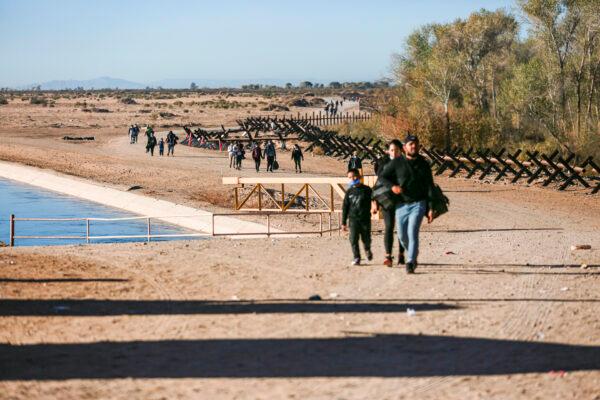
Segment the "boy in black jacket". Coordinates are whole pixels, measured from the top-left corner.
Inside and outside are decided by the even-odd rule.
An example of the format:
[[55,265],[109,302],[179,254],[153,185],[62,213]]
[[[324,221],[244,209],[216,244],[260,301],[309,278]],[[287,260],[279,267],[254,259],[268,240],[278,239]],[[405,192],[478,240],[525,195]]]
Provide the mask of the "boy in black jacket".
[[354,258],[352,265],[360,265],[361,256],[359,246],[359,236],[362,240],[364,246],[367,258],[370,261],[373,257],[371,250],[371,206],[372,192],[371,188],[361,183],[359,170],[351,168],[348,172],[348,177],[350,181],[349,188],[346,193],[343,204],[342,221],[342,227],[344,231],[348,230],[348,218],[349,222],[350,232],[349,236]]

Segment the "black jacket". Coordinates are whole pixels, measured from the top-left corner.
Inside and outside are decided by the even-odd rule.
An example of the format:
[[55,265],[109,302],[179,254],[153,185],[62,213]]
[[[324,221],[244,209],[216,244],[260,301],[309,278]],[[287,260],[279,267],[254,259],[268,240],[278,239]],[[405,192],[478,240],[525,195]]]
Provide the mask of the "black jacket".
[[433,178],[430,165],[420,154],[415,159],[409,160],[404,155],[391,161],[385,166],[378,179],[386,186],[390,186],[398,185],[402,187],[403,191],[400,197],[402,202],[409,203],[423,200],[427,201],[429,207],[431,207],[431,203],[433,184]]
[[349,189],[346,193],[343,204],[342,220],[342,224],[346,225],[348,218],[362,221],[370,219],[370,215],[372,192],[371,188],[363,184],[360,184]]
[[358,157],[356,157],[352,156],[349,161],[348,164],[348,170],[355,169],[361,169],[362,167],[362,160]]

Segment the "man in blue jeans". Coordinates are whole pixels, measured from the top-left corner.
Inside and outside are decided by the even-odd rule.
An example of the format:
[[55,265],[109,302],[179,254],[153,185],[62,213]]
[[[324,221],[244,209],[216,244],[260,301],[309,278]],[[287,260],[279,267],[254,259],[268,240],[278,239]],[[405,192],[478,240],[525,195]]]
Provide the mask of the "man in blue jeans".
[[426,215],[429,223],[433,220],[431,205],[433,182],[432,172],[429,164],[419,153],[420,147],[418,137],[409,134],[404,140],[404,154],[388,163],[379,177],[382,183],[390,187],[393,193],[399,195],[400,201],[396,206],[395,216],[399,239],[403,246],[407,250],[406,261],[406,271],[413,274],[417,266],[417,260],[419,249],[419,230],[424,216]]

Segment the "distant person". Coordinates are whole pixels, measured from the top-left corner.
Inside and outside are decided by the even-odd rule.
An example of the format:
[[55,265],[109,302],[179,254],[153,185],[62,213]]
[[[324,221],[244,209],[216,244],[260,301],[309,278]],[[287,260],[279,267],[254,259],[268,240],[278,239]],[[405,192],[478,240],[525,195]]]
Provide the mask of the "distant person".
[[362,169],[363,171],[362,161],[360,157],[358,157],[358,152],[355,150],[350,158],[348,164],[348,171],[355,169],[359,170],[360,173],[361,171],[361,177],[362,175]]
[[131,125],[128,131],[129,138],[130,140],[130,144],[133,144],[134,142],[135,133],[135,129],[134,125]]
[[177,135],[175,135],[173,131],[169,131],[166,142],[167,142],[168,147],[168,151],[167,156],[170,156],[168,155],[174,156],[174,149],[179,139]]
[[269,140],[266,146],[265,147],[264,153],[267,160],[267,172],[273,172],[273,166],[276,159],[276,151],[275,146],[272,140]]
[[156,138],[152,132],[148,138],[146,149],[147,154],[149,152],[151,156],[153,156],[154,150],[157,144],[157,142]]
[[236,156],[236,169],[241,170],[242,168],[242,161],[245,157],[245,153],[244,146],[242,143],[238,143],[237,147]]
[[158,144],[159,150],[159,156],[163,156],[164,154],[164,145],[165,143],[163,138],[161,136],[161,138]]
[[231,141],[227,148],[227,150],[229,158],[229,168],[231,168],[234,166],[235,162],[235,154],[237,150],[235,144],[232,142]]
[[256,143],[253,149],[252,150],[252,159],[254,159],[256,172],[259,172],[260,168],[261,161],[264,157],[264,155],[260,145],[260,143]]
[[139,126],[136,123],[134,126],[134,130],[133,143],[137,143],[138,139],[138,137],[140,130]]
[[302,151],[299,145],[295,144],[292,151],[291,155],[291,159],[294,161],[295,167],[295,172],[298,173],[302,173],[301,163],[304,159]]
[[351,169],[347,174],[349,181],[349,188],[344,197],[342,213],[342,229],[347,232],[349,225],[350,231],[349,238],[353,254],[353,260],[352,265],[360,265],[361,258],[359,244],[359,238],[362,240],[367,258],[370,262],[373,258],[371,250],[371,204],[372,192],[371,188],[361,183],[361,177],[360,172],[356,169]]
[[325,110],[325,112],[328,116],[330,108],[330,105],[327,103],[324,110]]
[[[147,126],[145,133],[145,134],[147,137],[146,153],[147,153],[151,150],[150,149],[149,142],[150,144],[150,138],[154,136],[154,132],[151,126]],[[156,142],[156,139],[154,139],[154,142]]]
[[433,214],[431,201],[433,192],[433,178],[430,165],[419,153],[420,145],[418,138],[410,134],[406,137],[403,148],[405,154],[396,158],[388,163],[381,174],[380,179],[382,183],[390,187],[393,193],[401,196],[401,201],[396,205],[395,214],[396,222],[399,238],[407,252],[406,257],[406,273],[414,273],[417,266],[417,259],[419,251],[419,234],[420,226],[425,215],[430,224],[433,220]]

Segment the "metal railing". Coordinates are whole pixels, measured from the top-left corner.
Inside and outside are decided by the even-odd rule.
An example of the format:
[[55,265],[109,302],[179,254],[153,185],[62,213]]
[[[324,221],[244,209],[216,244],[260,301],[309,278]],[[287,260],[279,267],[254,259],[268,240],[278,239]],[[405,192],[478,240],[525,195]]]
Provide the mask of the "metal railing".
[[[341,232],[340,216],[336,217],[338,223],[334,225],[333,214],[339,214],[339,211],[318,213],[310,212],[298,212],[291,214],[284,214],[279,212],[216,213],[205,216],[210,216],[210,233],[201,233],[197,232],[168,234],[162,233],[152,233],[152,220],[171,218],[198,218],[198,215],[191,216],[150,216],[107,218],[21,218],[11,214],[9,220],[9,246],[14,247],[15,239],[24,240],[30,240],[34,239],[43,240],[81,240],[89,243],[93,240],[118,239],[145,239],[150,243],[152,239],[169,238],[184,238],[228,236],[265,236],[269,237],[275,235],[317,235],[321,236],[328,233],[330,237],[336,231]],[[17,221],[50,222],[85,221],[85,235],[16,235],[15,225]],[[133,235],[91,235],[91,221],[109,221],[146,220],[146,233]],[[237,217],[240,216],[266,217],[265,231],[257,232],[217,232],[215,219],[219,217]],[[273,231],[271,225],[273,215],[282,216],[319,215],[318,230],[282,231]],[[327,229],[324,229],[324,215],[327,215]]]

